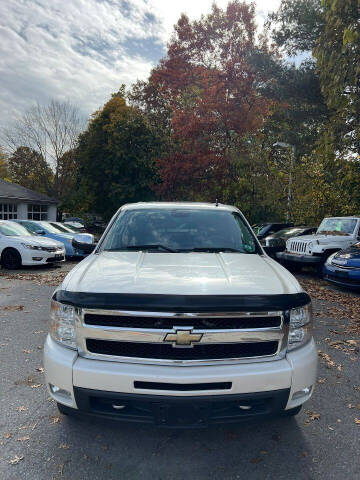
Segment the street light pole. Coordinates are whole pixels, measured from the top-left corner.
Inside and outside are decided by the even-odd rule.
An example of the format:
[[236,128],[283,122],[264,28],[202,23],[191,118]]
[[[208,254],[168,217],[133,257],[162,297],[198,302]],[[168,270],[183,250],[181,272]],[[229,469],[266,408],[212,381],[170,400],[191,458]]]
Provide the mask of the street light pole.
[[278,146],[284,148],[291,148],[290,169],[289,174],[288,189],[287,204],[286,221],[289,222],[290,218],[291,206],[292,194],[293,172],[294,165],[295,161],[296,149],[295,145],[293,145],[283,142],[277,142],[272,145],[274,146]]

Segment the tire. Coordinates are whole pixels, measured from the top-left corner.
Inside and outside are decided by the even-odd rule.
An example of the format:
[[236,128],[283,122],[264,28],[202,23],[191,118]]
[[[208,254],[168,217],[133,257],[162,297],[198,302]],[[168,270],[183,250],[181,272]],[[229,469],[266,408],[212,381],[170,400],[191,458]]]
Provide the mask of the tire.
[[300,405],[296,407],[288,410],[286,410],[283,412],[283,416],[287,417],[291,417],[295,416],[301,411],[302,407],[302,405]]
[[8,248],[3,251],[1,258],[1,263],[2,267],[6,269],[13,270],[17,269],[21,267],[22,261],[20,253],[15,249],[11,248]]

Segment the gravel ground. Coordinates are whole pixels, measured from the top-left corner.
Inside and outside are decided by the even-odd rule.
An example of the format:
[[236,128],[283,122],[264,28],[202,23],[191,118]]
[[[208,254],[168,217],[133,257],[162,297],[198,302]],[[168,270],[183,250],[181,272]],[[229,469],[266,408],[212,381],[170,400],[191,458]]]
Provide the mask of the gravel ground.
[[350,479],[360,478],[360,464],[358,452],[360,433],[359,295],[330,287],[309,275],[301,275],[300,280],[312,296],[315,309],[315,334],[320,357],[320,368],[318,384],[314,395],[295,419],[273,419],[260,422],[196,430],[165,430],[147,426],[131,425],[102,420],[70,418],[59,415],[55,404],[49,397],[44,386],[42,362],[42,349],[48,326],[48,302],[54,287],[74,264],[66,262],[61,268],[25,269],[16,273],[0,271],[0,357],[1,379],[0,402],[0,479],[5,480],[30,479],[34,480],[65,479],[77,480],[88,479],[213,479]]

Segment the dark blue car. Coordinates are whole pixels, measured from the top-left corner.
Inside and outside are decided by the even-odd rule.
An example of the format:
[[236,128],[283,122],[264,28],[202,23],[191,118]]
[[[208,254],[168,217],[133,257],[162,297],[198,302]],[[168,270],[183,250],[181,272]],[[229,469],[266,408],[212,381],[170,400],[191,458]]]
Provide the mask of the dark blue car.
[[323,269],[324,279],[332,283],[347,287],[360,288],[360,242],[348,248],[335,253],[328,258]]

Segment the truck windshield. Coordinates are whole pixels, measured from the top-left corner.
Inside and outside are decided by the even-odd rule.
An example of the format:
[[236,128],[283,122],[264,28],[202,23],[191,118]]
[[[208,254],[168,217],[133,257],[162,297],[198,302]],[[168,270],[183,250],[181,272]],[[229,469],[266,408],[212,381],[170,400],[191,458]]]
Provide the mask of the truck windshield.
[[257,245],[255,239],[239,214],[231,211],[204,209],[160,208],[132,209],[122,211],[112,226],[104,240],[102,249],[110,251],[133,250],[152,250],[158,252],[189,252],[193,251],[202,252],[214,252],[229,251],[243,253],[257,253]]
[[350,235],[354,232],[356,225],[357,221],[356,219],[342,218],[325,218],[321,223],[318,229],[317,233],[336,235]]

